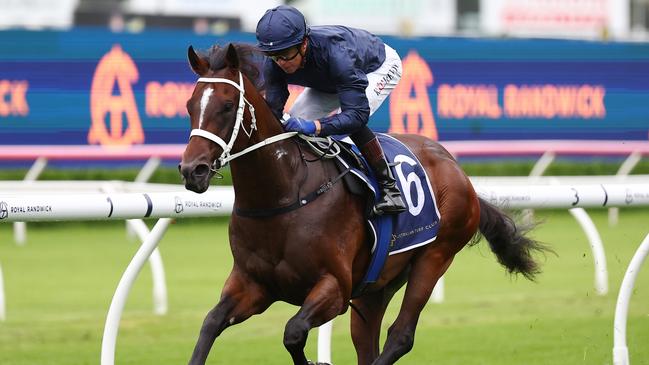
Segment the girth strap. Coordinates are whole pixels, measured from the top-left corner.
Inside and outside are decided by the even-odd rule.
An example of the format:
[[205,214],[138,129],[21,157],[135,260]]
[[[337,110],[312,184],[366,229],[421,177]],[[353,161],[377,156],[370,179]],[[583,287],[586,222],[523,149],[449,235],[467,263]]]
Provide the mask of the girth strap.
[[263,209],[245,209],[235,208],[235,213],[241,217],[252,218],[265,218],[286,213],[300,208],[317,199],[321,195],[328,191],[345,175],[350,172],[351,169],[346,169],[334,178],[329,180],[321,185],[319,188],[303,197],[298,199],[293,203],[289,205],[275,208]]

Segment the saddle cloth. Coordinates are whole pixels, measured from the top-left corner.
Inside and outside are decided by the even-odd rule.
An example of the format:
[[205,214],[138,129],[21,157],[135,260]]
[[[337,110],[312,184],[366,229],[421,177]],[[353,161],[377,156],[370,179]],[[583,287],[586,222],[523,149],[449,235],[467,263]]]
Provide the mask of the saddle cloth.
[[[368,227],[373,236],[372,249],[372,259],[370,266],[361,286],[366,286],[376,281],[388,255],[400,253],[428,244],[436,239],[439,226],[440,216],[429,179],[416,156],[412,153],[408,147],[398,140],[386,134],[376,133],[378,139],[390,164],[395,164],[391,168],[407,207],[406,211],[397,215],[373,216],[368,219]],[[342,141],[351,145],[351,149],[358,155],[366,166],[365,171],[354,167],[353,162],[346,158],[342,154],[337,157],[341,165],[350,168],[350,172],[370,190],[375,201],[379,199],[379,188],[371,170],[357,148],[347,137]],[[357,288],[355,292],[362,291],[362,288]]]

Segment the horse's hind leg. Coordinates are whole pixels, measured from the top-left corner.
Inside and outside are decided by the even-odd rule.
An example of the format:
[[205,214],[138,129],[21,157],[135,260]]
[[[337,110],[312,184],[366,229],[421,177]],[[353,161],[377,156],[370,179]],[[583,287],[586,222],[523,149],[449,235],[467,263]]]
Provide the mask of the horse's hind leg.
[[304,303],[296,315],[289,320],[286,325],[284,335],[284,345],[290,354],[295,365],[307,365],[308,363],[304,352],[304,348],[306,344],[308,333],[310,329],[321,325],[336,317],[342,310],[345,304],[340,287],[336,278],[330,275],[325,275],[314,287],[306,298]]
[[202,326],[199,336],[189,363],[191,365],[203,365],[215,340],[228,326],[242,322],[251,316],[262,312],[269,307],[272,302],[266,296],[264,290],[256,284],[244,279],[235,271],[233,271],[226,282],[219,302],[207,315]]
[[372,365],[384,365],[393,364],[400,358],[411,350],[414,344],[415,329],[421,312],[428,300],[436,283],[450,265],[457,250],[456,245],[450,245],[435,241],[432,246],[428,247],[416,258],[410,273],[401,309],[395,321],[388,330],[388,334],[383,351]]
[[395,279],[379,291],[368,293],[354,300],[353,303],[356,307],[351,313],[351,333],[353,342],[357,353],[358,365],[370,365],[379,355],[379,347],[381,324],[386,309],[391,299],[398,290],[405,282],[408,276],[408,270],[406,269]]

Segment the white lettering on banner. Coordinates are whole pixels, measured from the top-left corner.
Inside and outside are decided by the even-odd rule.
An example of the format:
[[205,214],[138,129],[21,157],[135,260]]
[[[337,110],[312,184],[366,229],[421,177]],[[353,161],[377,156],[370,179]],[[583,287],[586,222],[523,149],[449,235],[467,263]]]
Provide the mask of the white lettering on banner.
[[[395,168],[402,187],[404,190],[402,193],[407,202],[408,208],[411,215],[416,216],[420,214],[424,206],[425,200],[424,192],[420,178],[413,172],[410,172],[406,178],[402,170],[402,163],[406,163],[412,166],[416,166],[417,162],[408,156],[400,154],[394,157],[394,162],[399,164]],[[415,187],[417,198],[417,204],[412,203],[411,191],[413,183]]]

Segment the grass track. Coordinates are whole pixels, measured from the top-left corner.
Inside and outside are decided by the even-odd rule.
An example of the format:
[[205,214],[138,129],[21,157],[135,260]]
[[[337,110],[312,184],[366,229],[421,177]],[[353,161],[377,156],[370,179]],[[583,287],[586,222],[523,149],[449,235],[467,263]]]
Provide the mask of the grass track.
[[[544,263],[544,272],[535,283],[508,276],[497,263],[484,242],[459,254],[446,276],[446,302],[440,305],[429,305],[421,316],[414,350],[401,360],[400,364],[478,365],[537,364],[611,364],[613,316],[617,292],[626,267],[637,247],[649,230],[647,210],[623,210],[617,228],[607,227],[605,210],[591,212],[605,244],[610,278],[610,294],[601,298],[594,294],[592,257],[584,234],[569,213],[557,211],[536,212],[546,222],[533,233],[535,237],[552,245],[559,257],[548,255]],[[105,316],[119,278],[137,248],[136,243],[126,240],[123,223],[29,224],[27,246],[19,247],[13,244],[10,224],[0,224],[0,264],[4,273],[8,320],[0,325],[0,365],[69,365],[98,363]],[[225,220],[203,219],[179,222],[171,226],[160,246],[166,272],[169,295],[169,315],[161,317],[152,314],[150,271],[144,268],[130,295],[121,323],[117,346],[116,365],[181,364],[188,360],[204,315],[215,304],[231,265]],[[297,308],[278,302],[262,315],[227,330],[217,341],[208,364],[288,364],[290,359],[282,345],[283,326]],[[640,272],[630,309],[628,339],[632,365],[649,365],[649,267]],[[347,313],[334,324],[333,358],[335,365],[356,363],[348,329],[349,317]],[[396,315],[401,298],[399,293],[390,307],[384,323],[384,332]],[[307,350],[308,357],[315,358],[316,331],[312,331]]]

